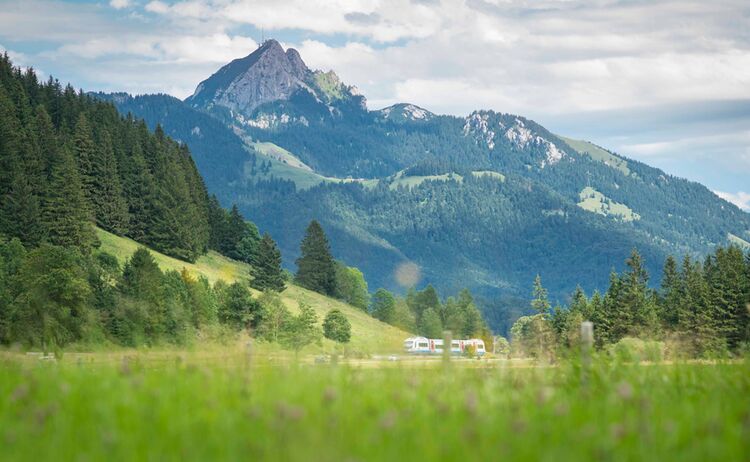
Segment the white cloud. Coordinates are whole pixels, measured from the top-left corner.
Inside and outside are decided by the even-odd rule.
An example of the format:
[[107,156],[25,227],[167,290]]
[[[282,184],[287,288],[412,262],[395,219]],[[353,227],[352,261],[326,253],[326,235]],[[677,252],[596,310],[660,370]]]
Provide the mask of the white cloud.
[[110,0],[109,4],[112,8],[117,9],[122,9],[129,8],[132,4],[131,0]]
[[727,201],[735,205],[741,209],[750,212],[750,193],[742,191],[735,193],[731,193],[719,191],[714,191],[718,196]]

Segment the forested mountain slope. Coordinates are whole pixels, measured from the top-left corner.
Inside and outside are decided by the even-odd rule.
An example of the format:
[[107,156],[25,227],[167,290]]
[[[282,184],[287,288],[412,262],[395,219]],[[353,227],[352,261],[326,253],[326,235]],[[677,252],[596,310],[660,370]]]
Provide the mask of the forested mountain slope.
[[64,89],[56,79],[40,84],[34,72],[13,67],[8,56],[0,57],[0,198],[0,235],[19,238],[25,245],[33,247],[45,242],[87,251],[96,241],[91,222],[115,234],[125,235],[173,256],[186,260],[194,260],[208,249],[210,231],[208,219],[209,201],[205,186],[186,146],[169,139],[160,128],[152,133],[144,123],[131,117],[121,117],[114,106],[77,92],[69,85]]
[[[589,291],[606,286],[611,268],[618,267],[634,246],[642,252],[654,283],[659,281],[661,262],[668,253],[703,255],[721,243],[750,241],[750,216],[701,186],[587,143],[558,136],[522,116],[479,110],[465,117],[441,116],[407,103],[376,111],[366,110],[363,97],[332,74],[309,71],[296,54],[270,41],[247,57],[233,62],[202,83],[185,105],[165,96],[110,97],[123,113],[131,111],[153,125],[162,124],[170,135],[190,145],[209,188],[226,205],[236,201],[243,213],[277,238],[288,267],[295,260],[303,230],[311,218],[319,219],[329,233],[335,255],[363,270],[371,286],[405,290],[397,275],[404,264],[415,263],[421,270],[420,285],[431,281],[448,293],[466,285],[492,303],[511,297],[527,298],[533,276],[541,274],[554,299],[563,301],[579,282]],[[282,157],[255,150],[251,146],[277,146]],[[277,98],[259,98],[258,88],[273,88]]]

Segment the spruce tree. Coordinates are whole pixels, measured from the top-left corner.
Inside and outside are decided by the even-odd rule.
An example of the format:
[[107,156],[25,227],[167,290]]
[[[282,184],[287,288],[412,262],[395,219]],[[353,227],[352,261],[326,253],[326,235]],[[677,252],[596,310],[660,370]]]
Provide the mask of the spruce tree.
[[107,130],[103,129],[100,134],[99,148],[91,169],[92,175],[90,187],[91,191],[91,200],[97,224],[106,230],[122,236],[127,231],[128,217],[127,204],[124,199],[111,137]]
[[285,281],[281,265],[282,259],[281,254],[276,244],[269,234],[265,233],[260,241],[256,258],[252,261],[251,272],[253,278],[251,282],[252,287],[261,290],[272,290],[278,292],[285,290]]
[[633,317],[634,327],[637,333],[644,333],[647,335],[654,335],[658,326],[658,321],[655,300],[652,293],[648,287],[649,276],[646,270],[642,258],[637,250],[633,249],[630,258],[626,259],[626,264],[630,270],[625,273],[625,296],[624,301],[627,307],[631,312]]
[[78,166],[79,176],[84,193],[88,203],[93,203],[97,192],[95,188],[96,173],[94,169],[97,162],[97,148],[94,141],[92,129],[85,114],[81,113],[78,118],[74,131],[72,143],[74,156]]
[[677,267],[677,263],[673,256],[669,255],[666,260],[663,271],[661,286],[661,303],[660,314],[661,320],[665,328],[669,330],[673,330],[677,327],[679,320],[680,301],[682,289],[682,282]]
[[81,183],[76,165],[70,147],[65,145],[59,153],[59,157],[52,168],[50,186],[43,213],[43,220],[47,229],[47,238],[50,243],[66,247],[76,247],[87,253],[97,241],[92,224],[88,206]]
[[534,281],[533,291],[532,294],[533,298],[531,304],[532,308],[540,314],[546,315],[549,311],[551,305],[548,299],[548,294],[546,289],[542,285],[541,279],[540,275],[537,275]]
[[20,155],[22,141],[21,136],[22,125],[17,116],[13,102],[2,85],[0,85],[0,232],[8,236],[12,236],[15,223],[14,212],[8,203],[10,194],[14,187],[14,178],[22,169]]
[[318,222],[314,220],[309,224],[304,238],[301,243],[301,255],[296,261],[298,269],[295,279],[296,283],[305,288],[330,296],[335,295],[336,291],[335,278],[335,266],[326,235]]

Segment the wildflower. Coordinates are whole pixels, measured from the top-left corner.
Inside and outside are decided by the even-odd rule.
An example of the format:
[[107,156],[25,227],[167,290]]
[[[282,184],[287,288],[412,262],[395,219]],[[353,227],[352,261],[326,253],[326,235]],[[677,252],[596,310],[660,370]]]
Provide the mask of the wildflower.
[[25,384],[21,384],[14,390],[10,397],[10,401],[13,402],[24,400],[29,394],[29,386]]
[[323,396],[323,401],[325,404],[329,404],[335,401],[338,397],[338,393],[336,389],[332,387],[328,386],[324,391]]
[[476,394],[474,390],[470,390],[466,393],[465,402],[465,407],[468,413],[472,415],[476,415],[478,408],[478,399]]
[[299,406],[295,406],[287,404],[282,402],[277,404],[277,412],[279,417],[283,420],[298,421],[303,418],[305,414],[305,410]]
[[554,390],[550,387],[542,387],[538,392],[537,397],[537,401],[539,405],[542,405],[549,401],[553,394],[554,394]]
[[395,426],[397,419],[397,414],[395,411],[391,410],[384,415],[380,420],[379,424],[382,429],[386,430],[390,430]]
[[633,394],[633,388],[629,383],[625,382],[621,382],[617,388],[617,393],[620,398],[624,400],[628,400],[632,398]]

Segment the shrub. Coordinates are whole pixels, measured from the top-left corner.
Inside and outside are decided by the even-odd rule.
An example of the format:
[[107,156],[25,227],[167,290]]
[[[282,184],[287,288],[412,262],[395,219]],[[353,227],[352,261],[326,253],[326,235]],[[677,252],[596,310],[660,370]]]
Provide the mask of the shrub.
[[624,362],[636,362],[645,361],[658,362],[664,359],[665,346],[664,342],[654,341],[645,341],[637,338],[629,337],[625,337],[612,346],[611,344],[608,350],[610,355],[619,361]]

